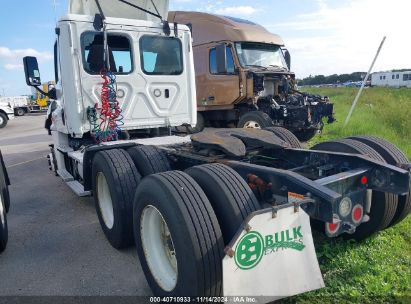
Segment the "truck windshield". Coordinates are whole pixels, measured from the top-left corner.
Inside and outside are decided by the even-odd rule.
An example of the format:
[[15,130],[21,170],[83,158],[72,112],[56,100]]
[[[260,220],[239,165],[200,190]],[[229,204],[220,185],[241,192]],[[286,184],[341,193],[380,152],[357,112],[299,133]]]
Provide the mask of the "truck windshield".
[[284,57],[279,45],[259,43],[249,42],[237,42],[235,45],[237,54],[240,62],[241,66],[246,67],[254,66],[267,68],[272,67],[277,67],[286,69],[287,67]]

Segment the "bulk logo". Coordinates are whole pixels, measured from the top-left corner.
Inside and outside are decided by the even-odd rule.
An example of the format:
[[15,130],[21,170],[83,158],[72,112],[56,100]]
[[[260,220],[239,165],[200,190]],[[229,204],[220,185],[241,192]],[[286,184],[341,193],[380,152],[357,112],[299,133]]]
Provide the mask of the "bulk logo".
[[259,264],[264,255],[275,253],[279,250],[290,249],[301,251],[305,248],[303,241],[303,236],[301,232],[301,226],[297,226],[280,232],[277,232],[272,235],[266,235],[264,238],[258,231],[250,231],[241,238],[236,247],[234,256],[236,265],[241,269],[246,270],[252,269]]

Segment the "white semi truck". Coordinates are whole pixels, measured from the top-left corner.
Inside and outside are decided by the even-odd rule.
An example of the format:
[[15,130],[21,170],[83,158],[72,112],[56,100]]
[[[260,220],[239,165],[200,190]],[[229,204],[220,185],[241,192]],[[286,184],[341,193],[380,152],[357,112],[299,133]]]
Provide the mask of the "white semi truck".
[[[184,124],[196,126],[196,95],[191,30],[185,25],[167,22],[168,1],[131,0],[105,1],[71,0],[68,15],[60,18],[56,29],[55,60],[56,88],[47,94],[55,100],[51,106],[51,130],[54,144],[49,155],[50,167],[78,196],[93,196],[99,221],[107,239],[114,248],[123,248],[135,244],[144,273],[155,296],[167,296],[166,300],[177,301],[175,297],[222,297],[240,295],[267,296],[266,301],[322,287],[323,283],[312,242],[310,218],[322,222],[323,231],[330,237],[344,236],[361,240],[402,220],[410,211],[410,164],[397,148],[383,140],[365,136],[320,144],[313,150],[303,150],[295,136],[285,129],[274,127],[266,129],[207,129],[190,137],[174,136],[171,129]],[[36,88],[41,82],[36,57],[25,57],[24,64],[27,84]],[[126,130],[139,130],[139,138],[131,140],[124,139]]]
[[0,99],[0,129],[6,127],[6,126],[8,123],[8,121],[14,119],[14,111],[11,105],[7,102],[1,101]]

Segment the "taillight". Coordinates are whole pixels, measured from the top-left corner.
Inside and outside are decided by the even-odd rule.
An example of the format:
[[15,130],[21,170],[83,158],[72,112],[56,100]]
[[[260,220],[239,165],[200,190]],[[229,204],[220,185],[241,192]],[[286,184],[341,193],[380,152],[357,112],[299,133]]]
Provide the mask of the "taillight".
[[360,205],[358,204],[354,206],[352,210],[352,220],[355,224],[359,224],[362,220],[363,216],[363,207]]
[[350,198],[348,197],[344,197],[340,202],[338,211],[340,216],[344,218],[345,217],[349,215],[351,211],[352,206],[352,202]]
[[336,222],[338,223],[325,223],[325,227],[327,235],[332,236],[338,233],[341,225],[341,222]]

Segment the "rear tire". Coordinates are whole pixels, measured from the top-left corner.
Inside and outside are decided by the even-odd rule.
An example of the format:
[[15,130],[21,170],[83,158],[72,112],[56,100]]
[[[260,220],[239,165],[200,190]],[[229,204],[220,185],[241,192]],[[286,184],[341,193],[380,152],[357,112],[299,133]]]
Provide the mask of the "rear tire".
[[318,132],[318,130],[316,129],[305,129],[307,130],[303,130],[297,131],[294,133],[295,135],[299,140],[299,141],[304,142],[308,141],[314,137]]
[[136,246],[142,267],[149,285],[155,296],[219,296],[222,292],[222,259],[224,255],[224,245],[220,228],[216,216],[210,203],[199,185],[189,176],[183,172],[177,171],[152,174],[143,179],[136,192],[133,211],[134,221],[134,231]]
[[276,126],[277,127],[269,127],[264,129],[272,132],[278,137],[284,141],[288,143],[289,143],[292,148],[303,148],[299,140],[292,132],[285,128]]
[[113,247],[118,249],[133,245],[133,238],[132,207],[135,190],[140,182],[141,176],[138,172],[131,158],[124,150],[118,149],[101,151],[96,154],[93,160],[92,171],[92,182],[95,205],[99,221],[105,235],[108,240]]
[[[345,235],[346,238],[353,238],[357,240],[362,240],[383,229],[387,228],[395,213],[397,205],[397,198],[394,194],[373,191],[371,209],[369,214],[370,218],[368,222],[360,224],[352,235]],[[332,141],[321,143],[316,145],[311,149],[315,150],[330,151],[365,155],[373,159],[385,163],[384,159],[374,150],[368,146],[350,139],[341,139],[343,140]]]
[[274,125],[273,124],[272,120],[269,116],[269,115],[263,112],[259,111],[251,111],[243,114],[240,118],[238,124],[237,128],[252,128],[261,129],[269,127]]
[[164,151],[161,150],[154,146],[146,146],[142,145],[140,146],[136,146],[128,149],[127,151],[134,163],[138,171],[143,177],[151,174],[169,171],[172,170],[168,159]]
[[8,240],[8,232],[7,219],[5,203],[4,195],[3,194],[4,192],[2,188],[3,186],[0,185],[0,236],[0,253],[4,251],[6,247]]
[[222,231],[225,245],[231,241],[247,216],[254,211],[260,209],[259,203],[251,189],[238,173],[226,165],[215,163],[192,167],[184,171],[189,175],[197,182],[205,193],[211,204],[215,212]]
[[25,113],[24,109],[20,108],[18,108],[16,112],[17,116],[24,116],[25,114]]
[[[410,163],[408,159],[404,153],[398,148],[396,146],[385,140],[377,137],[371,136],[354,136],[356,137],[349,137],[354,140],[359,141],[369,146],[378,152],[385,160],[388,164],[396,166],[401,163],[405,164]],[[408,195],[402,196],[398,196],[398,204],[396,212],[389,226],[393,226],[403,220],[411,211],[411,181],[410,183],[410,189]]]
[[6,127],[6,126],[8,122],[8,118],[6,114],[2,113],[0,113],[0,129]]

